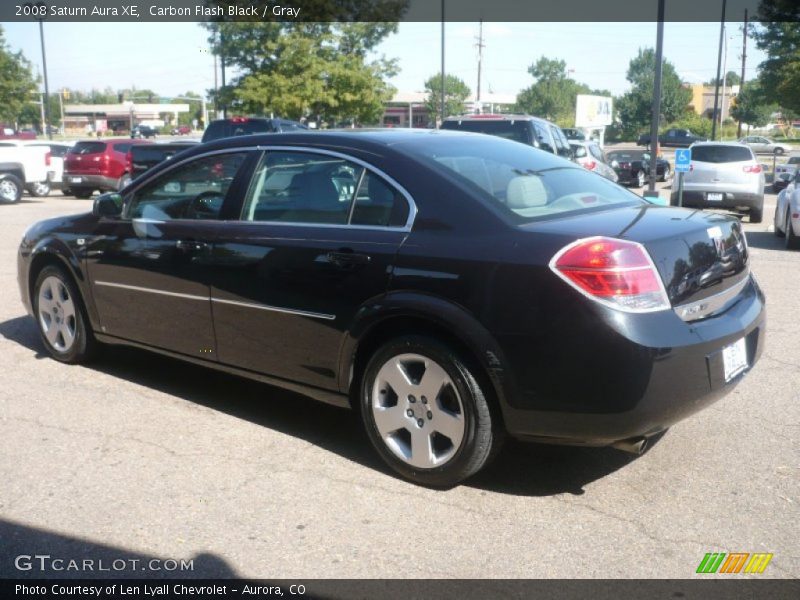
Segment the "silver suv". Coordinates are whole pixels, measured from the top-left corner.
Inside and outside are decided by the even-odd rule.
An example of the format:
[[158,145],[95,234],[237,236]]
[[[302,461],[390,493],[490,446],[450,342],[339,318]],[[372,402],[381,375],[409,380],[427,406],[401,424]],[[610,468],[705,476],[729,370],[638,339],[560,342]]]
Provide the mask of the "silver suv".
[[[684,182],[683,205],[689,207],[712,208],[723,208],[748,212],[751,223],[761,223],[763,216],[763,209],[765,180],[762,167],[756,160],[754,153],[748,146],[739,143],[711,142],[702,142],[691,145],[692,154],[690,171],[685,174]],[[674,187],[671,200],[672,205],[677,205],[677,186]]]

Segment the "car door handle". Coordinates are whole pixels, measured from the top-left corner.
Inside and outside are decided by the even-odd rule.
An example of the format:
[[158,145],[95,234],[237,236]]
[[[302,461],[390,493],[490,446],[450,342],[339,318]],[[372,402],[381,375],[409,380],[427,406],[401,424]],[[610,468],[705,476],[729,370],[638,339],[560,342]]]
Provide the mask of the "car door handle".
[[176,248],[180,250],[191,252],[195,252],[204,250],[208,248],[208,244],[204,242],[200,242],[192,240],[178,240],[175,244]]
[[370,262],[371,258],[369,255],[356,253],[351,250],[329,251],[326,256],[329,262],[337,266],[360,265],[366,264]]

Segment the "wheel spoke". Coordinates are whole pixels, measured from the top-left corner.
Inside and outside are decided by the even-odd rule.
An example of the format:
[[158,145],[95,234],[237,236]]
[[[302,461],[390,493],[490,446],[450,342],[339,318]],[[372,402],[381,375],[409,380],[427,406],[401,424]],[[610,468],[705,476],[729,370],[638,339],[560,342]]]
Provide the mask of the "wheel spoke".
[[450,378],[441,366],[432,361],[428,360],[425,363],[425,371],[418,386],[418,392],[419,396],[426,396],[429,403],[434,403],[438,397],[443,387],[450,382]]
[[413,426],[410,428],[411,436],[411,456],[408,462],[415,467],[424,468],[429,468],[434,466],[434,458],[431,445],[430,430]]
[[74,331],[70,325],[70,320],[64,320],[61,322],[59,330],[60,328],[61,337],[63,338],[64,348],[67,349],[71,347],[74,341],[75,335]]
[[405,398],[410,392],[412,385],[399,359],[394,359],[386,364],[379,373],[378,378],[386,382],[392,389],[398,397]]
[[56,321],[51,321],[47,327],[45,331],[45,335],[48,340],[52,346],[56,347],[58,343],[58,340],[60,329],[55,322]]
[[403,411],[403,407],[399,404],[391,407],[385,407],[373,406],[373,413],[376,426],[381,435],[385,437],[405,427],[408,422]]
[[65,322],[71,317],[75,317],[75,308],[72,299],[68,297],[62,301],[62,305],[61,307],[63,312],[62,317]]
[[431,422],[432,429],[448,438],[454,446],[458,446],[463,438],[464,430],[464,422],[463,415],[459,414],[455,414],[443,409],[440,408],[436,409],[432,409],[433,415]]

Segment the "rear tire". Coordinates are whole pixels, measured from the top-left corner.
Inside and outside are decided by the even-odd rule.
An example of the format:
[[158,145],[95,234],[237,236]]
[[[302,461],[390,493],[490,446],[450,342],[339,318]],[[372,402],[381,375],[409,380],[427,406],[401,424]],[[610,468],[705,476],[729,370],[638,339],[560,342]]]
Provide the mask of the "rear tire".
[[662,182],[667,182],[671,175],[671,170],[669,166],[665,165],[664,171],[662,177],[658,180]]
[[749,219],[750,223],[761,223],[763,219],[763,204],[756,208],[751,208],[749,212]]
[[92,195],[94,190],[89,188],[72,188],[72,192],[75,197],[81,199],[89,199]]
[[784,154],[784,149],[779,147],[777,148],[775,148],[774,153],[776,156],[780,156]]
[[785,224],[785,248],[791,250],[796,250],[800,249],[800,238],[794,232],[793,226],[791,222],[791,212],[790,208],[787,208]]
[[0,178],[0,201],[4,202],[15,203],[21,199],[24,185],[20,179],[13,175],[8,174]]
[[780,216],[778,212],[777,206],[774,214],[774,218],[773,231],[775,236],[781,238],[785,237],[785,232],[779,228],[779,221],[778,217]]
[[438,487],[453,487],[480,470],[497,454],[505,434],[499,414],[493,413],[487,398],[487,385],[479,383],[479,371],[468,365],[456,351],[437,339],[418,335],[409,335],[390,340],[377,350],[367,364],[361,384],[360,403],[362,419],[371,442],[385,462],[400,475],[417,484]]
[[634,184],[634,187],[641,188],[645,186],[646,180],[643,170],[639,170],[636,176],[636,180]]
[[83,362],[89,359],[94,351],[96,344],[93,334],[88,324],[87,314],[79,291],[71,279],[62,268],[54,265],[48,265],[41,270],[37,277],[32,296],[33,310],[41,340],[52,357],[61,362],[72,364]]

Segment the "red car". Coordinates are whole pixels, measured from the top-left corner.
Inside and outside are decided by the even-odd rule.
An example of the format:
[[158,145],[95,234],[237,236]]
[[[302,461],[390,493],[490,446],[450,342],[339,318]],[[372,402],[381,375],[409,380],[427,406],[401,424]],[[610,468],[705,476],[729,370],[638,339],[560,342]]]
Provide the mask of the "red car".
[[17,131],[12,125],[0,124],[0,139],[32,140],[35,140],[37,136],[35,131],[29,129]]
[[189,135],[192,131],[191,127],[187,125],[184,125],[173,128],[171,131],[171,135]]
[[131,180],[130,165],[126,159],[128,151],[133,144],[148,143],[142,139],[114,139],[106,141],[94,140],[77,142],[68,152],[65,157],[63,182],[65,194],[72,194],[79,198],[89,198],[96,189],[101,192],[122,190]]

